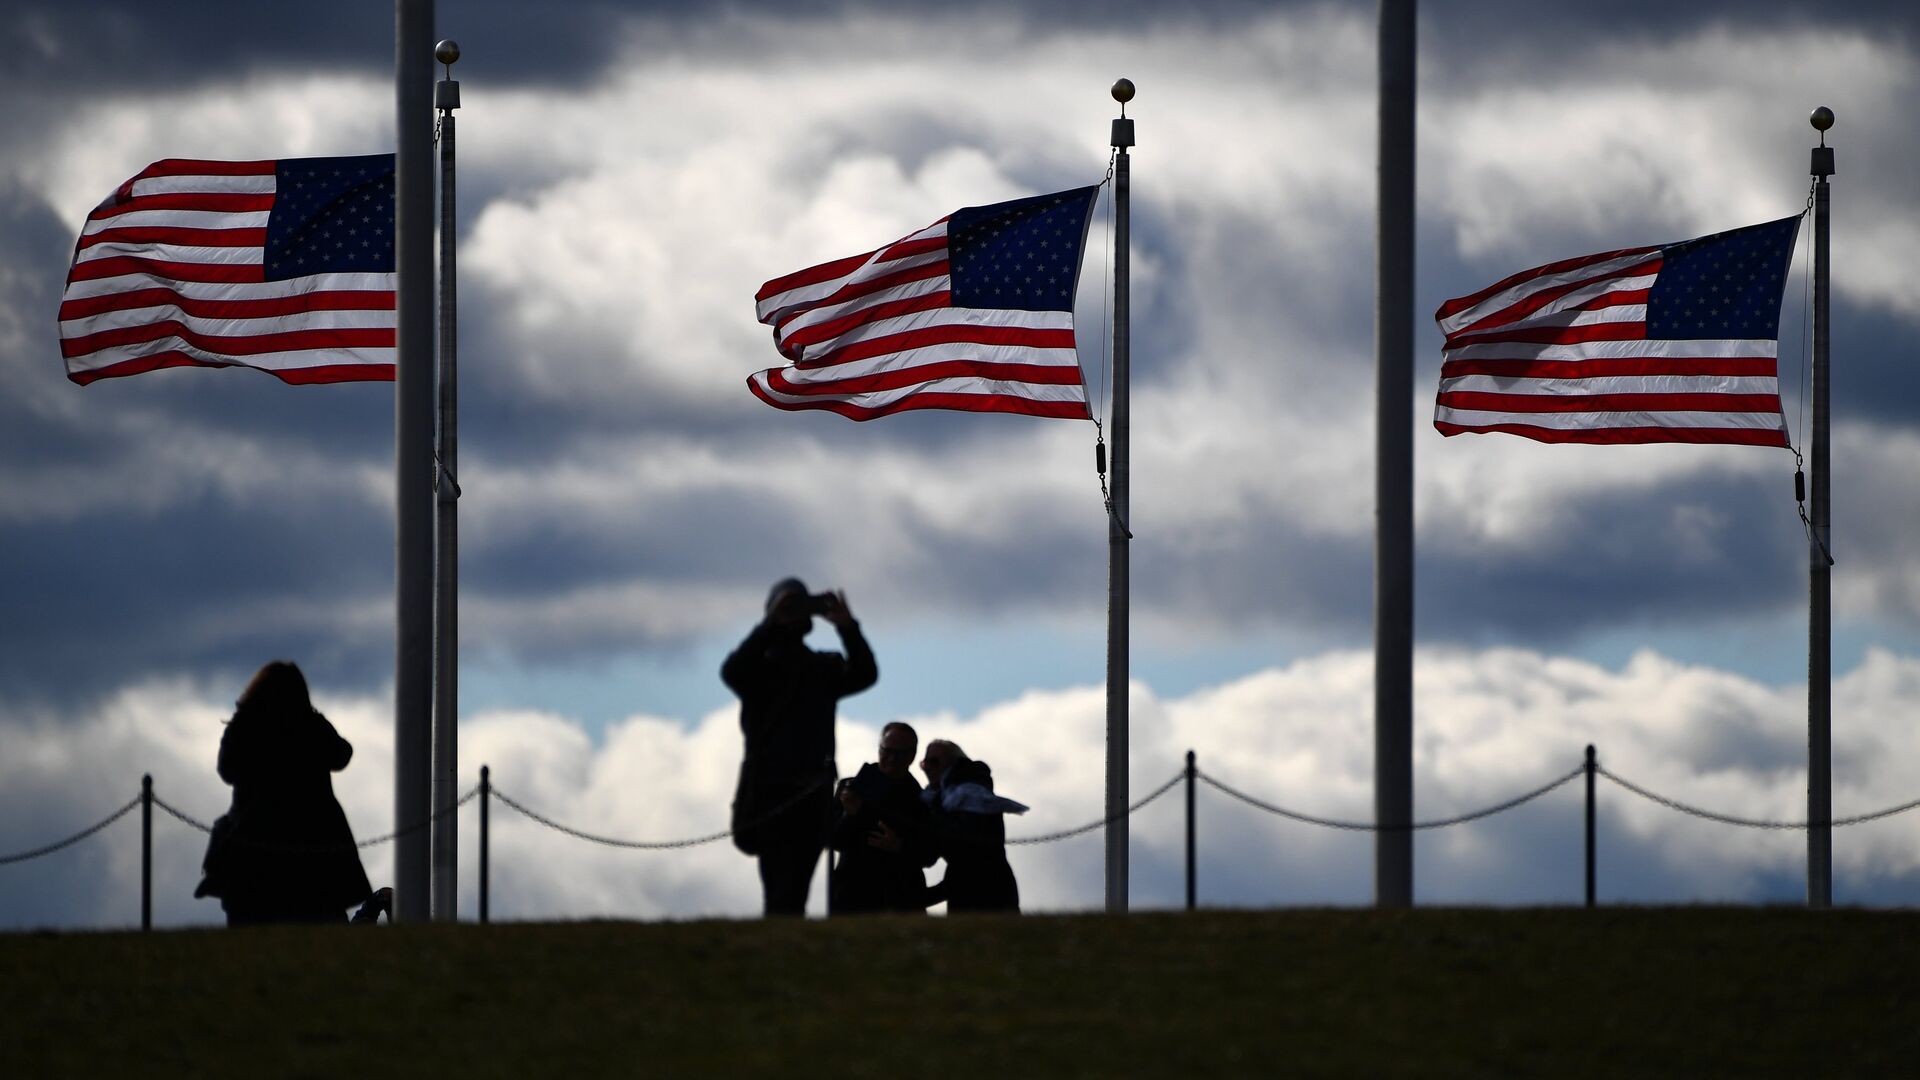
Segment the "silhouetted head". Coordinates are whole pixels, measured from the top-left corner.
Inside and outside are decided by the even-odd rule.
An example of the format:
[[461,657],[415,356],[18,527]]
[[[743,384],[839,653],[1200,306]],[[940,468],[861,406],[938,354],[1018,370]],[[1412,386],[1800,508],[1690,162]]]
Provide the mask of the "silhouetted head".
[[805,603],[809,593],[805,584],[796,577],[788,577],[778,582],[770,589],[765,608],[766,620],[772,625],[803,636],[811,629],[812,617]]
[[312,712],[308,686],[301,671],[294,663],[286,661],[272,661],[263,666],[254,676],[236,702],[237,711],[251,713],[299,715]]
[[943,739],[935,739],[928,742],[921,766],[929,785],[938,785],[949,770],[956,765],[971,760],[955,742]]
[[891,777],[900,777],[908,775],[918,744],[917,731],[905,722],[890,722],[882,729],[878,751],[878,766],[883,773]]

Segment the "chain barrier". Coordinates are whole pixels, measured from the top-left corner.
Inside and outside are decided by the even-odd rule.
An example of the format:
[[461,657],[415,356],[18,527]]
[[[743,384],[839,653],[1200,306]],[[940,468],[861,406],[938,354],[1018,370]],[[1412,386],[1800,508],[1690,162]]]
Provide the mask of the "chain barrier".
[[1314,816],[1291,810],[1265,802],[1231,787],[1203,772],[1197,774],[1198,779],[1237,800],[1267,812],[1305,823],[1343,830],[1372,832],[1415,831],[1453,826],[1492,816],[1538,798],[1583,775],[1586,769],[1583,765],[1537,788],[1516,797],[1486,808],[1453,817],[1399,825],[1383,825],[1372,822],[1347,821]]
[[[1812,823],[1808,821],[1787,821],[1744,818],[1699,808],[1651,791],[1613,773],[1603,767],[1598,767],[1597,773],[1633,793],[1665,807],[1693,816],[1720,823],[1743,827],[1773,830],[1800,830],[1809,828]],[[1863,823],[1896,815],[1920,807],[1920,798],[1908,802],[1877,811],[1830,820],[1827,824],[1833,828]]]
[[1075,837],[1116,822],[1135,813],[1163,795],[1187,777],[1184,769],[1155,790],[1132,804],[1122,813],[1108,816],[1079,827],[1029,837],[1009,838],[1004,842],[1009,846],[1019,846],[1041,844]]
[[[431,823],[457,811],[479,795],[480,789],[476,784],[454,803],[444,807],[418,822],[382,835],[356,842],[355,849],[365,849],[385,843],[428,827]],[[335,845],[289,845],[241,838],[233,842],[257,849],[311,853],[344,850]],[[183,823],[204,833],[212,833],[214,827],[187,814],[155,795],[152,800],[155,805]]]
[[738,831],[752,830],[771,821],[826,787],[834,778],[829,774],[766,813],[742,826],[688,839],[668,841],[633,841],[597,835],[560,823],[529,808],[501,792],[497,786],[490,786],[490,795],[525,816],[547,827],[576,838],[611,847],[642,850],[669,850],[695,847],[731,837]]
[[78,843],[92,836],[118,820],[140,804],[142,796],[135,796],[132,800],[97,823],[82,831],[62,840],[28,851],[0,857],[0,865],[31,860],[53,853]]

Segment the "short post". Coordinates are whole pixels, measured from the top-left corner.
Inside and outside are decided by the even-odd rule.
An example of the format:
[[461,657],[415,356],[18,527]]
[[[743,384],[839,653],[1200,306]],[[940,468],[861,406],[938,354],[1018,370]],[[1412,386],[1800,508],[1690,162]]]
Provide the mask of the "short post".
[[1186,755],[1185,784],[1186,814],[1186,910],[1190,912],[1196,909],[1196,822],[1195,818],[1196,762],[1195,752],[1190,749]]
[[1596,907],[1596,778],[1597,764],[1595,747],[1590,744],[1586,747],[1584,768],[1586,785],[1585,820],[1585,907],[1590,909]]
[[479,795],[479,832],[478,855],[479,876],[478,885],[478,920],[482,925],[489,922],[489,828],[490,772],[488,766],[482,765],[480,772]]
[[143,931],[150,931],[152,927],[151,910],[152,883],[151,879],[152,857],[151,853],[153,786],[151,774],[144,774],[141,793],[142,811],[142,872],[141,927]]

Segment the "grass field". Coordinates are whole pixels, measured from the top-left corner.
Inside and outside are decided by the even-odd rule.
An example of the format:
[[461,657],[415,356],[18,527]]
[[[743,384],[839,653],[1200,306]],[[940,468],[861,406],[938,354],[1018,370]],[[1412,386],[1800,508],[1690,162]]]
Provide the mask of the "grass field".
[[1920,913],[1684,908],[1265,912],[811,922],[575,923],[0,936],[0,1077],[85,1076],[833,1076],[837,1077],[1216,1076],[1915,1076],[1920,1065]]

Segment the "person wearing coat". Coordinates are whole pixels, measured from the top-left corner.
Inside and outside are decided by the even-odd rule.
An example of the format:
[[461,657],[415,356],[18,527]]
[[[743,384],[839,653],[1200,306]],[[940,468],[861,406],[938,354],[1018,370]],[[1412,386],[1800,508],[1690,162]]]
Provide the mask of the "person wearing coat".
[[1019,912],[1018,885],[1005,853],[1004,813],[1026,813],[1028,806],[994,793],[991,769],[985,762],[972,760],[953,741],[937,739],[929,741],[921,766],[929,781],[923,796],[928,805],[933,847],[946,862],[945,879],[927,891],[925,903],[929,906],[945,900],[950,914],[977,912]]
[[230,927],[270,923],[345,923],[345,909],[369,899],[372,893],[348,821],[333,792],[330,775],[347,767],[353,748],[311,704],[307,684],[297,665],[275,660],[259,670],[240,697],[220,742],[217,773],[233,790],[230,810],[215,822],[203,865],[204,877],[194,895],[219,897]]
[[883,912],[925,914],[925,868],[937,859],[928,842],[928,812],[910,768],[917,748],[917,734],[909,724],[894,722],[883,727],[876,763],[864,764],[855,777],[840,781],[837,797],[841,806],[831,833],[831,847],[841,855],[830,877],[830,913],[834,916]]
[[[721,679],[740,699],[739,720],[744,739],[744,753],[732,808],[735,847],[757,859],[766,915],[803,915],[815,867],[828,841],[834,798],[834,731],[837,700],[871,687],[879,678],[874,655],[840,592],[810,595],[801,580],[787,577],[770,589],[763,619],[722,663]],[[846,654],[812,650],[803,642],[818,614],[837,627]]]

